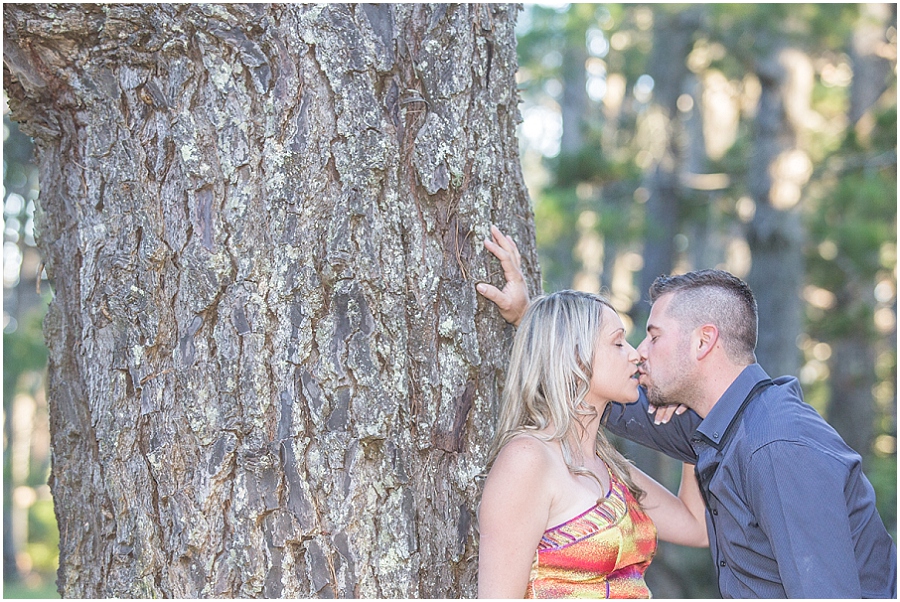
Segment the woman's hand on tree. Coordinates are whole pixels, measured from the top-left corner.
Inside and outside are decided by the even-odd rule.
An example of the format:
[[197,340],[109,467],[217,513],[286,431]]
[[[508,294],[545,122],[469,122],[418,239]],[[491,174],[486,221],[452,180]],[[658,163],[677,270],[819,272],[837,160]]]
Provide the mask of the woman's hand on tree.
[[492,240],[486,240],[483,246],[500,260],[506,282],[505,286],[501,289],[484,282],[477,284],[476,290],[496,305],[504,319],[513,325],[518,326],[529,304],[529,295],[521,269],[521,258],[517,247],[513,239],[503,233],[495,226],[491,226]]

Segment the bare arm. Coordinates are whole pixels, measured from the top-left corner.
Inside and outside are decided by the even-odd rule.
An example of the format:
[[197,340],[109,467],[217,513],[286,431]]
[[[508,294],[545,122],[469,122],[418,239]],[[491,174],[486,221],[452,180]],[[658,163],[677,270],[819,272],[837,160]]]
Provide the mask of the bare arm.
[[659,539],[673,543],[693,547],[705,547],[709,546],[705,515],[706,510],[695,475],[693,465],[684,463],[682,469],[682,476],[680,488],[677,496],[635,467],[631,467],[631,474],[637,485],[646,492],[646,496],[642,501],[643,508],[656,524]]
[[479,552],[478,597],[500,599],[524,598],[535,553],[548,521],[552,498],[547,482],[548,461],[541,443],[529,437],[519,437],[509,442],[500,452],[486,480],[479,510],[479,527],[480,535]]
[[479,293],[496,304],[503,318],[513,325],[518,326],[529,304],[529,295],[521,269],[521,258],[517,247],[513,239],[505,235],[495,226],[491,226],[492,240],[486,240],[483,245],[500,260],[506,282],[502,290],[487,283],[480,283],[475,287]]

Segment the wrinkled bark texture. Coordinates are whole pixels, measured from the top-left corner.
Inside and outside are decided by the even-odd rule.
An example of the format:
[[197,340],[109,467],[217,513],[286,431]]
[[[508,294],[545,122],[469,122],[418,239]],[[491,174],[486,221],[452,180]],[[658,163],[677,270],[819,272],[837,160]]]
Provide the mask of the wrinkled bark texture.
[[477,280],[502,281],[499,265],[480,245],[495,222],[521,243],[529,289],[539,290],[532,219],[516,148],[515,8],[508,5],[214,5],[4,5],[4,9],[4,80],[13,116],[37,142],[41,170],[40,245],[55,290],[44,328],[50,352],[49,387],[53,465],[51,481],[60,529],[59,591],[69,597],[455,597],[475,594],[477,480],[489,445],[512,330],[473,289]]

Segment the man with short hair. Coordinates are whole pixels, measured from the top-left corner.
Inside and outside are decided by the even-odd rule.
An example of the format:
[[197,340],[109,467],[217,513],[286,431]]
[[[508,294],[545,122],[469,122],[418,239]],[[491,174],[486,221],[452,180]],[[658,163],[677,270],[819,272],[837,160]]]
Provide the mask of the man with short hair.
[[[706,504],[711,553],[716,564],[719,591],[724,598],[831,598],[896,597],[896,547],[876,510],[874,490],[862,471],[860,456],[805,402],[797,379],[783,376],[772,380],[756,362],[757,308],[753,294],[743,281],[723,270],[704,270],[659,279],[651,286],[651,309],[645,340],[637,347],[642,360],[641,383],[646,392],[637,404],[610,406],[602,420],[611,432],[695,465]],[[528,305],[528,294],[519,266],[519,255],[514,242],[495,228],[485,246],[500,259],[508,284],[501,290],[483,283],[478,285],[479,293],[496,303],[506,321],[517,324]],[[673,416],[665,428],[654,423],[649,404],[660,407],[681,404],[692,410]]]

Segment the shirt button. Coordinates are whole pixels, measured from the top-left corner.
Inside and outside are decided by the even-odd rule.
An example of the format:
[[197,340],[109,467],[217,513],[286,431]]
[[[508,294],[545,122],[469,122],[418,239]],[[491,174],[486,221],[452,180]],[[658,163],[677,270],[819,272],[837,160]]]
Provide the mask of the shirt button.
[[723,567],[723,569],[726,565],[726,561],[722,560],[719,563],[720,567]]
[[712,512],[713,515],[717,516],[718,514],[718,513],[717,509],[713,509]]

